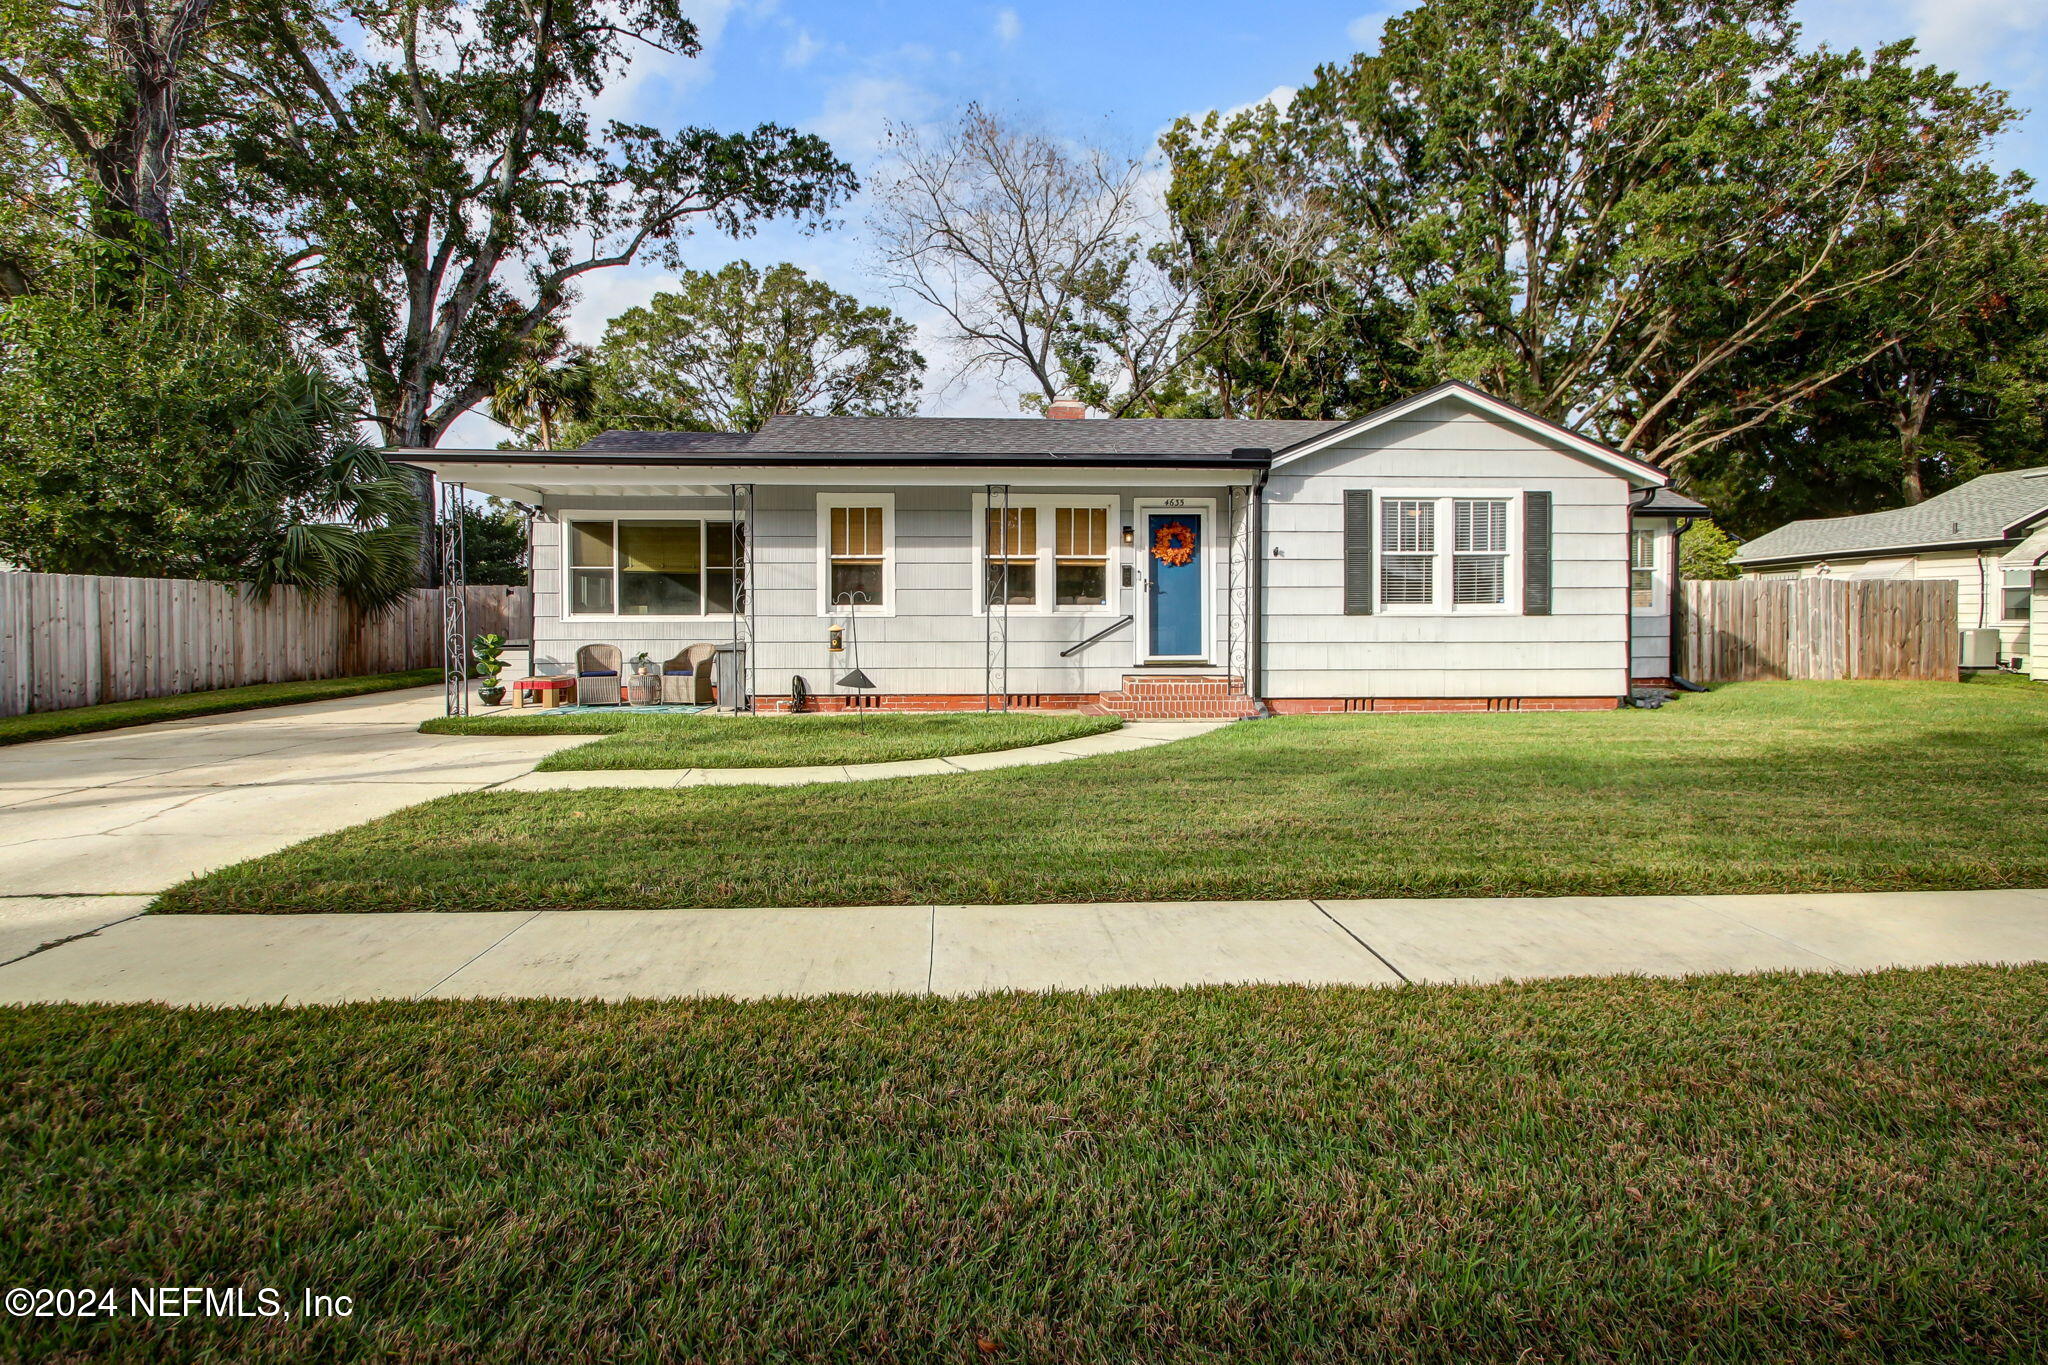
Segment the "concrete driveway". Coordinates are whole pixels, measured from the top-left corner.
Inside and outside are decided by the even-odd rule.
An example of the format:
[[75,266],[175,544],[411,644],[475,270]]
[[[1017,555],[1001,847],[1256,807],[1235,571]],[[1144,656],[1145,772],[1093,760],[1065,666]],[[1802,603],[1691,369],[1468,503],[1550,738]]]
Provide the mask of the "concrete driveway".
[[177,721],[0,748],[0,960],[139,911],[151,895],[191,876],[448,794],[483,789],[522,775],[554,750],[589,741],[587,736],[514,738],[421,735],[415,727],[441,710],[441,690],[431,687]]
[[618,787],[833,783],[1049,763],[1151,747],[1217,728],[1218,722],[1154,722],[1037,746],[947,758],[828,767],[533,772],[534,764],[559,749],[593,742],[593,735],[523,737],[423,735],[416,726],[443,710],[438,686],[221,715],[0,748],[0,963],[141,912],[154,894],[190,877],[441,796],[496,787],[517,791]]

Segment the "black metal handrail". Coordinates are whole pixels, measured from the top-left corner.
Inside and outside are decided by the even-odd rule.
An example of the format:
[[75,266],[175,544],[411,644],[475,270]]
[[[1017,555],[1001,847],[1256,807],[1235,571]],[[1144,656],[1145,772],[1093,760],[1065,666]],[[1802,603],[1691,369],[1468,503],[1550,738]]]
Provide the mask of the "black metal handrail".
[[1126,625],[1135,622],[1135,616],[1128,614],[1060,653],[1061,658],[1069,657]]

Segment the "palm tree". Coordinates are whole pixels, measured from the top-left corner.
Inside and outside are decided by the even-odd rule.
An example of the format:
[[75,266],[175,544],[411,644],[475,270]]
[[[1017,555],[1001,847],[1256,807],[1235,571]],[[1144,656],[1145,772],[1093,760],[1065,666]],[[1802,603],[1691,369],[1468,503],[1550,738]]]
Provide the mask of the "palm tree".
[[490,404],[490,416],[541,449],[552,448],[562,425],[589,419],[597,404],[597,368],[588,347],[560,344],[515,363],[497,387]]
[[237,432],[239,493],[253,505],[272,510],[257,532],[246,575],[259,599],[281,586],[309,592],[331,591],[372,613],[389,607],[415,586],[421,554],[418,499],[410,480],[390,466],[376,447],[363,439],[350,398],[341,385],[316,369],[289,369],[281,374],[275,390]]

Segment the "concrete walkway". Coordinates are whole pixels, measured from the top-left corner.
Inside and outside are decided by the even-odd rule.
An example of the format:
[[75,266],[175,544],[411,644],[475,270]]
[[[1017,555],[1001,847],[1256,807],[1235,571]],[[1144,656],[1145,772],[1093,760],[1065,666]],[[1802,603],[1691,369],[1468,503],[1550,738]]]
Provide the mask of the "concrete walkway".
[[1226,721],[1128,721],[1123,728],[1045,744],[959,756],[851,765],[798,766],[773,768],[602,770],[533,772],[497,784],[501,791],[535,791],[627,786],[661,788],[677,788],[716,785],[801,785],[994,770],[1002,768],[1057,763],[1079,758],[1144,749],[1207,732],[1233,722]]
[[1207,722],[1145,724],[1053,744],[963,757],[849,767],[535,773],[535,764],[557,750],[594,742],[597,736],[456,736],[419,734],[419,723],[442,712],[442,690],[432,687],[212,716],[0,747],[0,961],[24,938],[39,943],[106,923],[105,908],[55,897],[147,896],[201,873],[261,855],[437,797],[471,791],[835,782],[1048,763],[1151,746],[1215,727]]
[[1870,969],[1894,965],[2048,960],[2048,890],[1736,896],[1246,902],[272,916],[139,916],[0,967],[0,1001],[156,1001],[184,1005],[305,1004],[367,999],[547,996],[599,998],[812,995],[843,992],[938,993],[1248,982],[1386,984],[1582,975]]

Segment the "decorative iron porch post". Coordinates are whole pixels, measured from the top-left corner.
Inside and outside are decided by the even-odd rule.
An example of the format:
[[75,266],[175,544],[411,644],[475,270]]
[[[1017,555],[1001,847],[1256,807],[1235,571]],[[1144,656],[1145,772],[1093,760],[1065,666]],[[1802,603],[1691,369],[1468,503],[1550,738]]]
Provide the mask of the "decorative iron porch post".
[[1251,613],[1252,548],[1250,518],[1251,500],[1244,489],[1233,486],[1228,489],[1227,532],[1229,537],[1226,564],[1226,637],[1224,663],[1228,687],[1249,695],[1249,653]]
[[758,693],[755,661],[754,550],[755,484],[729,483],[729,514],[732,527],[735,583],[732,607],[732,647],[741,653],[735,675],[745,693],[744,697],[730,699],[734,711],[753,710]]
[[444,713],[449,716],[469,715],[468,669],[469,651],[463,514],[465,486],[462,482],[440,481],[438,525],[441,575],[442,647],[444,683]]
[[[985,712],[1008,709],[1008,683],[1007,674],[1009,637],[1011,504],[1009,485],[989,485],[986,489],[983,535],[984,562],[981,586],[984,598],[985,642]],[[990,592],[991,572],[1000,586],[995,592]],[[992,520],[996,531],[992,538],[989,525]],[[1001,548],[997,559],[998,540]]]

